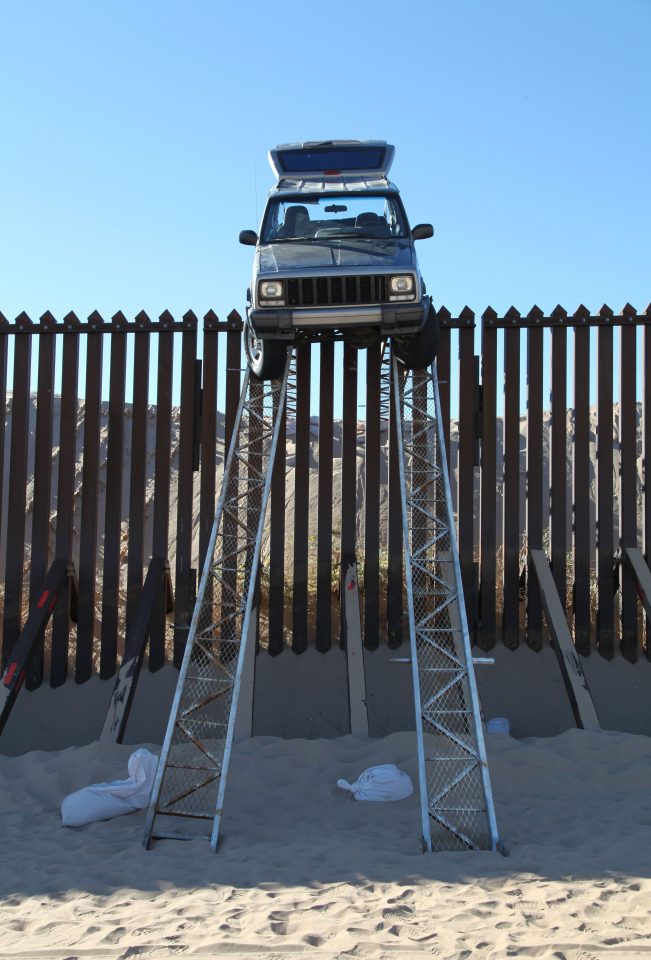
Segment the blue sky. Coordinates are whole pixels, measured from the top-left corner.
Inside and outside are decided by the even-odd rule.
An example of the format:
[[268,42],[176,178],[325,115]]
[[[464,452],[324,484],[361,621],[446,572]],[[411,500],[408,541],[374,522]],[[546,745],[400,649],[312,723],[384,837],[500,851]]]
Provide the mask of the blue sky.
[[423,271],[436,300],[455,311],[467,303],[479,310],[491,302],[499,311],[513,302],[524,312],[533,304],[597,307],[605,300],[618,310],[628,298],[640,309],[649,297],[651,112],[651,72],[648,68],[651,4],[646,0],[526,3],[521,2],[377,3],[372,6],[331,0],[325,5],[299,3],[123,2],[4,0],[0,7],[2,221],[0,269],[3,312],[30,311],[151,311],[242,307],[252,253],[237,243],[238,230],[256,224],[255,180],[258,216],[273,179],[265,153],[276,142],[325,137],[384,137],[398,146],[393,172],[412,221],[433,221],[437,237],[419,246]]
[[648,67],[651,14],[650,0],[548,0],[544,3],[469,0],[366,4],[329,0],[328,4],[146,0],[47,0],[0,0],[0,161],[2,201],[0,240],[0,309],[10,319],[23,309],[35,316],[50,308],[58,317],[71,308],[83,317],[97,307],[103,314],[214,309],[224,317],[233,306],[243,311],[252,251],[236,242],[240,228],[255,227],[273,178],[265,153],[275,143],[304,139],[373,137],[390,140],[397,148],[392,177],[401,189],[410,220],[433,222],[436,237],[419,245],[420,264],[436,303],[456,312],[467,303],[480,313],[490,302],[500,313],[513,303],[524,313],[536,302],[547,311],[559,302],[572,312],[581,301],[594,310],[605,301],[618,311],[628,299],[642,311],[650,300],[651,72]]

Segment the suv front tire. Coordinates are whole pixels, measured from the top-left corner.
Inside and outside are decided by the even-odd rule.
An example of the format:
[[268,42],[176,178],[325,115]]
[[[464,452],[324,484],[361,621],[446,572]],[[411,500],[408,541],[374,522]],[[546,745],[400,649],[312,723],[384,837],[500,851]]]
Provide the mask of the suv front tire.
[[244,329],[244,346],[248,364],[253,374],[261,380],[271,380],[281,378],[284,372],[288,345],[286,341],[263,338],[258,338],[251,325],[247,322]]
[[392,336],[392,347],[399,361],[408,369],[422,369],[431,366],[437,354],[439,327],[439,317],[430,302],[427,319],[424,325],[417,333],[406,336]]

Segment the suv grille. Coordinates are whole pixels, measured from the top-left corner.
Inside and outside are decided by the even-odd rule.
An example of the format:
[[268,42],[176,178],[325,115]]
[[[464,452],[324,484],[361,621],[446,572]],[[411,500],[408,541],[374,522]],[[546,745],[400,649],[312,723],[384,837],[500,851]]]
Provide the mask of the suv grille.
[[288,305],[302,307],[388,303],[388,277],[384,275],[360,275],[362,276],[305,278],[288,280]]

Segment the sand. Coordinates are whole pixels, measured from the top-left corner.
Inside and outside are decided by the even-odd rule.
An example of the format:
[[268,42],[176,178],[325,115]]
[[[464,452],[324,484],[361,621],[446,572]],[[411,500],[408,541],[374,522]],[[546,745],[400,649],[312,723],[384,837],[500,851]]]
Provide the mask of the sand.
[[141,846],[144,811],[74,830],[60,825],[59,806],[63,795],[87,783],[124,776],[132,746],[92,745],[1,758],[0,842],[1,846],[0,957],[21,958],[224,956],[276,958],[298,956],[392,958],[417,955],[457,958],[551,957],[584,960],[651,955],[651,738],[625,733],[569,730],[554,738],[517,740],[499,734],[487,738],[498,820],[509,856],[485,852],[421,854],[417,795],[394,804],[359,803],[335,786],[338,776],[350,780],[372,763],[393,762],[416,777],[414,733],[397,733],[369,742],[349,736],[308,741],[258,737],[240,742],[234,752],[223,820],[223,842],[216,856],[205,841],[158,841],[149,852]]

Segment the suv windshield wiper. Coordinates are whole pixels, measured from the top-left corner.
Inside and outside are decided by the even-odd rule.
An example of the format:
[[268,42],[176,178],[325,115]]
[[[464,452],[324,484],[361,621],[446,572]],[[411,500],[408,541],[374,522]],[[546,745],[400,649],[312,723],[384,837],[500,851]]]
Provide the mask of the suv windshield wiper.
[[316,242],[323,243],[323,240],[318,240],[313,237],[306,237],[299,236],[297,237],[281,237],[273,238],[262,242],[265,243],[282,243],[305,242],[311,243]]
[[369,234],[365,234],[356,232],[352,232],[348,233],[340,233],[331,237],[332,240],[345,239],[352,239],[369,240],[374,242],[383,243],[389,241],[393,241],[401,238],[392,236],[384,237],[380,237]]

